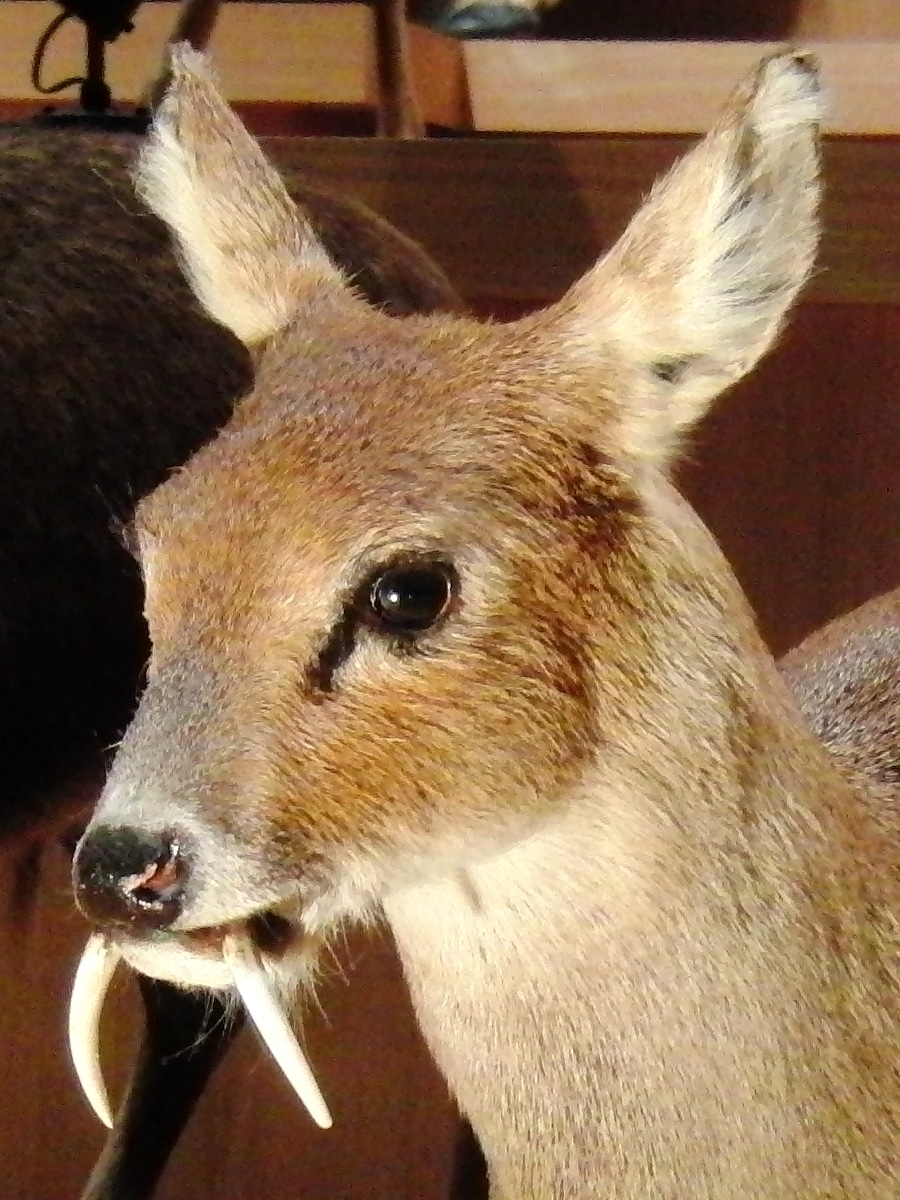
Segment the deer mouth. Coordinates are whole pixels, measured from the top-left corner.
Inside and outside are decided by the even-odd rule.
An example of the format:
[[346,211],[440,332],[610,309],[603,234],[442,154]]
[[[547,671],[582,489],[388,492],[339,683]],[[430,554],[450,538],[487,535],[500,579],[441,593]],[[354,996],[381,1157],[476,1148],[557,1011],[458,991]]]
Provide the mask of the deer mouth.
[[271,910],[236,922],[186,932],[157,944],[118,938],[99,931],[90,936],[76,971],[69,1006],[69,1046],[77,1077],[92,1110],[109,1129],[113,1126],[112,1110],[101,1067],[99,1051],[99,1032],[105,1000],[118,967],[124,962],[141,973],[192,986],[235,990],[262,1040],[317,1126],[328,1129],[333,1121],[310,1064],[288,1017],[283,985],[294,976],[297,960],[313,958],[319,943],[298,924]]

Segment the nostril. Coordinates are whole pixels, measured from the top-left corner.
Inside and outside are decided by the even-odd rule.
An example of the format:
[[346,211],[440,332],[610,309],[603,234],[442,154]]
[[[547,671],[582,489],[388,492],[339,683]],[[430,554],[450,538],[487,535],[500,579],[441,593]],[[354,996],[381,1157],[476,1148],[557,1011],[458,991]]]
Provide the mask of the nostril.
[[153,835],[125,826],[98,826],[86,834],[77,851],[73,865],[73,881],[77,903],[87,917],[98,924],[160,929],[168,926],[180,915],[189,866],[179,838],[171,833]]
[[130,895],[135,902],[150,906],[167,902],[177,897],[182,887],[182,861],[177,840],[172,839],[142,871],[123,877],[119,883],[123,892]]

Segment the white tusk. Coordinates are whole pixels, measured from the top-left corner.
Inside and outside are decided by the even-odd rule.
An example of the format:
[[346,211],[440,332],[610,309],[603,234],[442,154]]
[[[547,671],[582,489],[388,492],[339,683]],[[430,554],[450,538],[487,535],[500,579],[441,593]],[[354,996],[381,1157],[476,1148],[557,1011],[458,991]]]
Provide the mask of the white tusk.
[[79,1082],[88,1101],[100,1121],[110,1129],[113,1125],[112,1111],[100,1064],[99,1043],[100,1023],[104,1002],[121,955],[104,934],[94,933],[87,942],[76,972],[70,1000],[68,1029],[71,1056]]
[[316,1124],[323,1129],[332,1127],[332,1119],[307,1058],[265,973],[265,969],[256,948],[247,935],[226,934],[222,948],[223,958],[231,971],[235,985],[259,1034]]

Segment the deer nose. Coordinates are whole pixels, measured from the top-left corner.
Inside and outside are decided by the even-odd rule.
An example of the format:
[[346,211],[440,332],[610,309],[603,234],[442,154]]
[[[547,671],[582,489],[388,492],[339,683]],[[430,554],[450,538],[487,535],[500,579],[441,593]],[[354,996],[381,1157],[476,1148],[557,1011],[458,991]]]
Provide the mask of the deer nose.
[[99,926],[123,926],[140,930],[157,930],[169,927],[181,913],[189,867],[178,838],[170,833],[154,835],[126,826],[101,825],[88,832],[79,845],[73,863],[73,882],[77,904],[86,917]]

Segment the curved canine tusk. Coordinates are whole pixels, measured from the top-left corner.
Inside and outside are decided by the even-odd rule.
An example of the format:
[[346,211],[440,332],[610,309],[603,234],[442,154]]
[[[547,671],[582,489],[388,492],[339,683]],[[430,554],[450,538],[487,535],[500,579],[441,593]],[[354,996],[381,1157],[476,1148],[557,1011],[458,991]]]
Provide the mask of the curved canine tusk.
[[224,961],[231,970],[235,986],[259,1034],[316,1124],[323,1129],[332,1127],[332,1119],[305,1054],[300,1046],[281,1005],[268,980],[258,952],[248,936],[226,934],[222,948]]
[[114,1125],[108,1093],[103,1079],[99,1053],[99,1029],[104,1002],[121,955],[103,934],[95,933],[88,940],[77,968],[71,994],[68,1026],[70,1053],[79,1082],[88,1101],[98,1118],[110,1129]]

